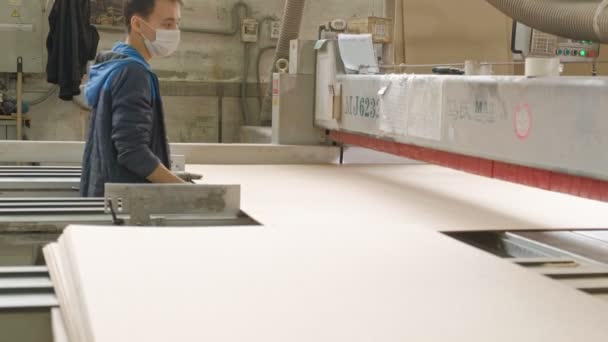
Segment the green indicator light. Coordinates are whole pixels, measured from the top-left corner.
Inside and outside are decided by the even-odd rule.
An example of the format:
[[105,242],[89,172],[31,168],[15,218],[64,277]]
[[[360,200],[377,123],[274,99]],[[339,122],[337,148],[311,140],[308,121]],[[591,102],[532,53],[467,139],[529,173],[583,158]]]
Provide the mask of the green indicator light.
[[587,52],[583,50],[584,51],[580,51],[580,55],[581,57],[585,57],[587,54]]
[[582,43],[583,44],[587,44],[587,41],[583,40]]

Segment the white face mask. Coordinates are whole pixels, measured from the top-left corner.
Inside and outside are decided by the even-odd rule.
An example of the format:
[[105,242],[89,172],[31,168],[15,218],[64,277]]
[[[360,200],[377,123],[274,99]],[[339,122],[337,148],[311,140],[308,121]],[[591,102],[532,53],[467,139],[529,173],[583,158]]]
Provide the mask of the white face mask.
[[[177,49],[180,43],[181,33],[179,29],[168,30],[166,29],[155,29],[156,37],[155,41],[150,41],[142,32],[141,34],[144,40],[145,45],[149,53],[154,57],[165,57],[169,56],[174,53]],[[143,20],[140,21],[144,22],[149,28],[152,28],[148,23]]]

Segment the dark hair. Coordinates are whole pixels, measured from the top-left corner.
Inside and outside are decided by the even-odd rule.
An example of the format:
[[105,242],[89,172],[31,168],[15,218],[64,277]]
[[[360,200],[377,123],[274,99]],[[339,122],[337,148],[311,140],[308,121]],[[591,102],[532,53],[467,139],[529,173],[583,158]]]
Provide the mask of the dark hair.
[[[155,5],[157,0],[124,0],[123,13],[127,30],[129,33],[131,30],[131,20],[134,15],[137,15],[147,19],[154,10]],[[177,2],[183,6],[183,0],[172,0],[170,1]]]

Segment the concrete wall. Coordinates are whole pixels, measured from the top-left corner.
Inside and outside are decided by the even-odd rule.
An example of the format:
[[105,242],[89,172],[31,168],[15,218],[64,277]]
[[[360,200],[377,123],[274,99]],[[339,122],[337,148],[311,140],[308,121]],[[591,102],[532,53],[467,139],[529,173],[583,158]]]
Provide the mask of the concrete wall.
[[[179,51],[172,57],[153,61],[152,65],[161,78],[170,140],[174,142],[218,142],[218,88],[223,89],[224,96],[222,101],[223,117],[222,142],[235,142],[242,119],[239,96],[244,64],[243,45],[240,41],[240,35],[230,37],[196,33],[184,33]],[[82,140],[88,114],[76,106],[62,101],[53,96],[41,105],[34,107],[31,112],[32,128],[26,131],[30,140]],[[382,0],[350,0],[346,1],[308,1],[302,27],[302,37],[314,39],[317,25],[337,17],[382,15]],[[210,28],[215,29],[228,28],[232,23],[231,9],[238,0],[187,0],[183,12],[183,26],[194,28]],[[259,114],[255,82],[255,67],[258,47],[272,45],[276,42],[269,39],[270,27],[266,24],[261,27],[261,40],[250,50],[249,103],[252,114],[251,120],[255,122]],[[251,8],[250,17],[260,19],[266,16],[281,17],[284,0],[244,0]],[[110,49],[115,42],[124,38],[122,33],[101,32],[100,50]],[[268,79],[267,72],[272,51],[268,51],[262,62],[262,78],[265,83]],[[27,81],[27,89],[43,89],[48,85],[30,77]],[[40,94],[29,94],[30,98]]]
[[[403,22],[405,42],[405,63],[410,64],[435,64],[462,63],[466,60],[475,60],[497,62],[509,61],[511,57],[510,48],[511,20],[482,0],[463,0],[455,1],[433,0],[403,0]],[[497,72],[506,73],[513,72],[510,68],[502,68]],[[428,69],[415,69],[408,72],[431,71]]]
[[[400,47],[404,49],[405,63],[410,64],[461,63],[467,59],[494,62],[506,62],[511,61],[510,47],[512,20],[501,13],[483,0],[462,0],[456,1],[434,0],[394,0],[402,2],[402,23],[405,40],[405,46]],[[591,64],[570,64],[565,66],[564,75],[591,75]],[[597,66],[599,75],[608,75],[608,46],[604,45]],[[493,68],[496,74],[523,74],[523,66],[497,66]],[[408,72],[429,72],[431,68],[409,69]]]

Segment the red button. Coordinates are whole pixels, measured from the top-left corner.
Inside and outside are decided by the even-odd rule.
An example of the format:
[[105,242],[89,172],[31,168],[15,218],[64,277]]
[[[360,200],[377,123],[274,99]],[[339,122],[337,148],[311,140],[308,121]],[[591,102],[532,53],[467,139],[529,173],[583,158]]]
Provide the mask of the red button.
[[590,52],[589,50],[588,56],[591,58],[593,58],[597,56],[597,54],[595,50],[591,50]]

